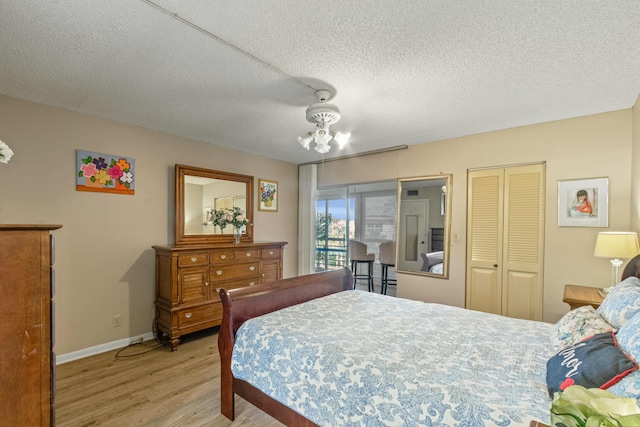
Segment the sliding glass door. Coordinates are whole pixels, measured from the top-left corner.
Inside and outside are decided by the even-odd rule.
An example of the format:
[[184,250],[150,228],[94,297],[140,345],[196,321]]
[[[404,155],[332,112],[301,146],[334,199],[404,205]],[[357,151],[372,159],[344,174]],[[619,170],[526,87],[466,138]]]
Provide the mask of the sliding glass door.
[[348,266],[347,246],[349,238],[353,238],[353,223],[354,199],[348,197],[348,192],[346,187],[323,190],[318,190],[316,201],[316,229],[315,268],[316,272],[330,270]]
[[[318,190],[316,198],[316,228],[315,271],[322,271],[345,267],[349,267],[348,250],[348,240],[354,239],[366,244],[368,249],[368,253],[378,254],[378,245],[384,241],[395,241],[397,209],[396,181],[376,183],[369,183]],[[376,262],[374,269],[374,276],[379,277],[379,266]]]

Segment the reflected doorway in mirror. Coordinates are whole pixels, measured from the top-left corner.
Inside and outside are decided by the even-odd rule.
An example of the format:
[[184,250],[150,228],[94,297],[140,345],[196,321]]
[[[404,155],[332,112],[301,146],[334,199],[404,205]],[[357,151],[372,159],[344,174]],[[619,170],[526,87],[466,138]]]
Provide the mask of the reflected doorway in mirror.
[[398,205],[397,254],[396,272],[431,276],[437,278],[448,278],[449,266],[450,222],[451,212],[452,174],[442,174],[440,175],[409,178],[402,178],[398,180]]

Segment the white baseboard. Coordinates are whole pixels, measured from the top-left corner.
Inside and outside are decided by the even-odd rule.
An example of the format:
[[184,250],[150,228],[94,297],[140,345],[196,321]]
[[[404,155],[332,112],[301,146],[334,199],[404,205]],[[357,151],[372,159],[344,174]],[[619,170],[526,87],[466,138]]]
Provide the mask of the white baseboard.
[[137,341],[141,338],[145,341],[155,339],[153,332],[149,332],[144,334],[111,342],[64,354],[56,355],[56,365],[58,365],[76,360],[95,355],[103,353],[108,351],[125,347]]

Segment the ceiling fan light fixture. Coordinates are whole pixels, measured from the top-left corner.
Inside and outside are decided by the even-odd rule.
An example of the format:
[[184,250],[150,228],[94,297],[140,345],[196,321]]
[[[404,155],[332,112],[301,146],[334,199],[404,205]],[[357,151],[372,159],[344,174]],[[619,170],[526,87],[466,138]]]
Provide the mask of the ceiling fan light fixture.
[[350,137],[350,133],[346,133],[336,132],[333,138],[337,143],[340,150],[344,148],[344,147],[347,143]]
[[316,144],[324,145],[328,145],[328,144],[332,137],[329,132],[327,128],[318,128],[314,133],[314,138],[313,138]]
[[312,134],[310,133],[306,136],[302,137],[298,137],[298,141],[302,147],[308,150],[310,149],[310,144],[313,140]]
[[315,152],[316,151],[319,153],[324,154],[330,151],[330,147],[331,148],[328,143],[323,144],[318,142],[314,148]]
[[331,93],[327,90],[319,90],[315,92],[320,102],[310,105],[306,110],[306,120],[316,125],[316,131],[307,133],[310,136],[298,137],[298,141],[302,147],[308,150],[311,142],[315,142],[316,146],[314,147],[315,151],[323,154],[329,152],[331,148],[329,142],[333,139],[338,145],[338,149],[343,149],[350,137],[350,133],[343,133],[339,132],[333,133],[330,131],[329,126],[338,122],[341,117],[339,107],[325,102],[331,97]]

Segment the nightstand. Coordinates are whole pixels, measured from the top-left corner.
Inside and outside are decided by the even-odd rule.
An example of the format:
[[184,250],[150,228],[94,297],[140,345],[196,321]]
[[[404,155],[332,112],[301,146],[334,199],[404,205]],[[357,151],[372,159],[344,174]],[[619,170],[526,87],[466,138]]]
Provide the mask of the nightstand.
[[592,287],[567,284],[564,289],[563,303],[564,302],[570,305],[571,310],[587,305],[590,305],[597,309],[604,299],[601,295],[596,287]]

